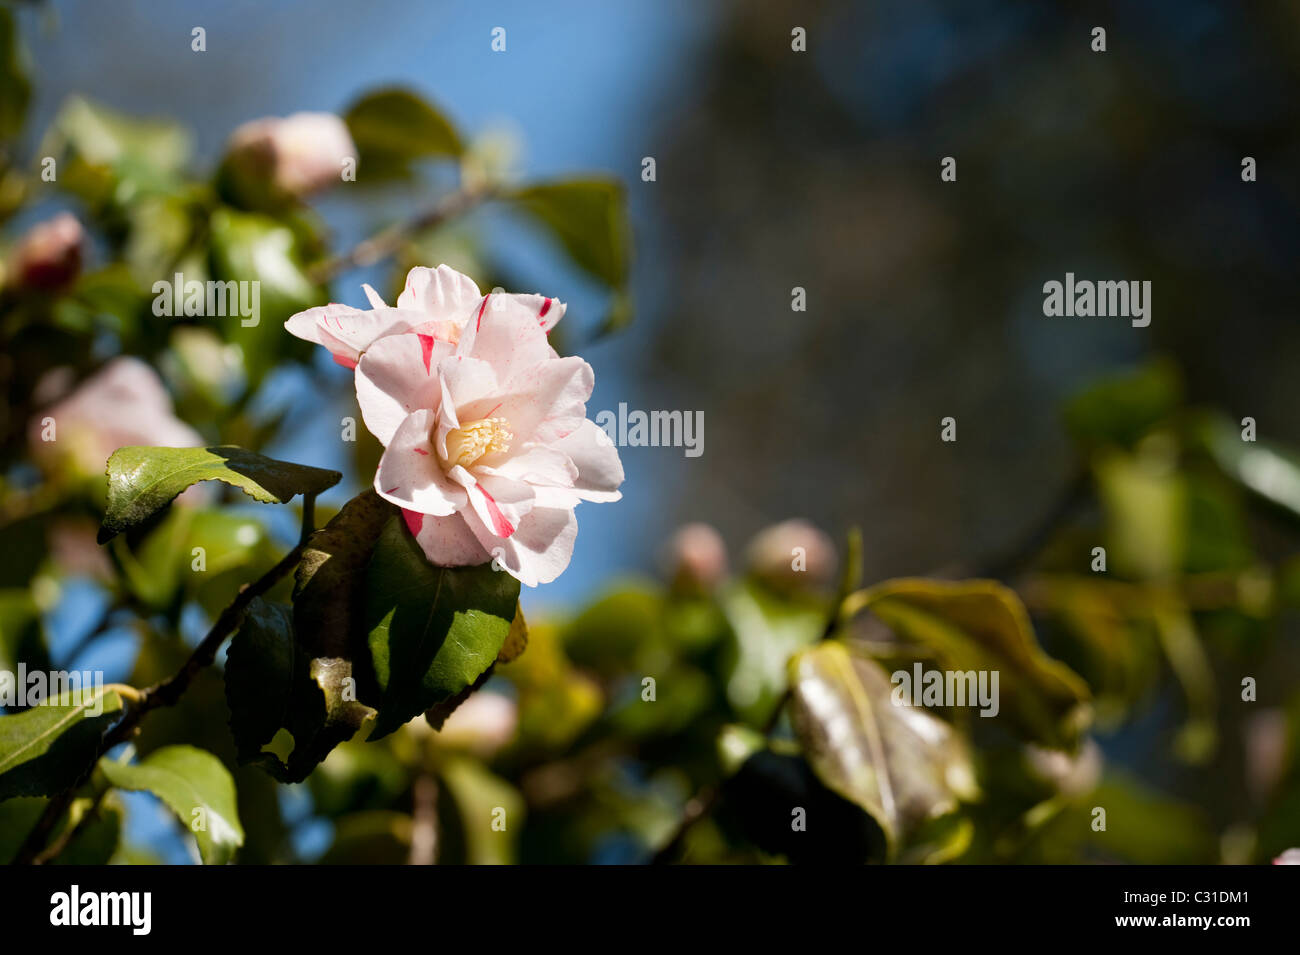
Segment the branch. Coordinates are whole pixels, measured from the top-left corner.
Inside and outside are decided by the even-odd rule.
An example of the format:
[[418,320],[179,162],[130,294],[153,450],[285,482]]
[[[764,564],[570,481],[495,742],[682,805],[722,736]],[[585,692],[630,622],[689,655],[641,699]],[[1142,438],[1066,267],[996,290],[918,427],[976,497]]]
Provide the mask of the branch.
[[413,236],[461,215],[494,195],[493,190],[487,187],[461,188],[442,197],[436,204],[407,220],[388,227],[359,243],[349,250],[320,263],[309,270],[309,276],[313,282],[324,283],[351,269],[374,264],[390,256],[406,241]]
[[40,852],[53,828],[74,799],[76,791],[88,781],[99,759],[115,746],[131,737],[144,716],[157,707],[174,705],[188,688],[195,676],[213,662],[222,643],[238,629],[251,602],[268,591],[298,565],[312,531],[314,518],[314,495],[304,495],[302,528],[298,544],[255,582],[242,588],[232,603],[225,608],[180,670],[165,681],[140,691],[136,700],[130,700],[126,715],[102,739],[93,760],[74,784],[51,799],[14,859],[14,864],[35,864],[46,861],[54,855]]

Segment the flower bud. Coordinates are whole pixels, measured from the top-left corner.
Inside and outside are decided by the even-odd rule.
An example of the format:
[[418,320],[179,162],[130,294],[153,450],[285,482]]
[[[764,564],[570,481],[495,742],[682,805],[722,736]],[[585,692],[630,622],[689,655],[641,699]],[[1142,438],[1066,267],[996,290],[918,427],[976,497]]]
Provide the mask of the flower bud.
[[250,121],[238,127],[231,136],[223,172],[224,184],[237,200],[253,206],[261,206],[300,199],[320,191],[341,180],[344,159],[356,159],[357,151],[344,122],[334,114],[302,112],[286,117],[268,117]]
[[805,520],[793,519],[771,526],[760,532],[751,542],[747,550],[747,564],[752,574],[775,589],[811,591],[825,589],[833,580],[836,564],[836,553],[834,545],[828,535]]
[[85,233],[79,221],[70,213],[65,212],[35,226],[22,237],[12,255],[12,284],[19,288],[50,292],[57,292],[69,286],[77,277],[81,269],[85,240]]
[[684,525],[676,530],[666,545],[664,557],[665,569],[675,588],[709,592],[716,588],[726,576],[728,563],[725,543],[717,530],[709,524],[697,522]]

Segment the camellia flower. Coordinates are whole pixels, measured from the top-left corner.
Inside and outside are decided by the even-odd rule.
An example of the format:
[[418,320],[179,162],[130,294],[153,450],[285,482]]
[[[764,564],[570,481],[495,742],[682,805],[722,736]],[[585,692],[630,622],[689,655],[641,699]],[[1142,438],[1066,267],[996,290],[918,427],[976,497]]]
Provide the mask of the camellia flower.
[[555,579],[570,562],[577,529],[574,507],[581,501],[617,501],[624,472],[612,442],[585,414],[594,379],[591,367],[579,357],[559,357],[545,335],[563,313],[563,305],[540,295],[481,294],[470,279],[444,266],[412,270],[395,309],[387,308],[370,290],[371,311],[329,306],[296,315],[285,324],[292,333],[327,346],[341,364],[354,363],[357,394],[365,424],[385,447],[375,478],[376,492],[401,508],[407,524],[431,563],[445,567],[492,562],[531,587]]
[[115,357],[66,397],[35,415],[28,425],[28,439],[34,458],[49,469],[67,465],[87,476],[103,475],[106,459],[119,447],[137,445],[180,447],[203,446],[202,436],[175,416],[171,398],[156,372],[148,364],[132,356]]
[[[418,267],[411,270],[395,307],[387,306],[380,295],[367,283],[362,286],[372,309],[359,309],[340,304],[331,304],[310,309],[292,316],[286,323],[286,328],[297,337],[322,345],[330,351],[336,363],[348,368],[355,368],[361,353],[375,341],[385,336],[407,332],[421,333],[452,344],[458,343],[461,330],[486,300],[473,280],[443,264],[436,269]],[[494,311],[506,304],[513,304],[533,313],[542,332],[549,332],[564,314],[566,306],[557,300],[539,296],[500,293],[492,296]]]

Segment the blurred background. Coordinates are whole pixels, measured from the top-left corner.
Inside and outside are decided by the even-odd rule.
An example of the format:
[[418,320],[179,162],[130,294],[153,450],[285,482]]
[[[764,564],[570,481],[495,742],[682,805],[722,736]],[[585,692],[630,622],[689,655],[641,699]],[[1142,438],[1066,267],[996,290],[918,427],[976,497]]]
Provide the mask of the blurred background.
[[[522,598],[530,621],[554,621],[557,641],[607,708],[628,693],[645,660],[590,648],[615,643],[682,590],[684,523],[705,521],[720,533],[734,577],[762,562],[746,545],[764,528],[799,517],[792,541],[822,550],[818,600],[829,599],[850,527],[862,528],[861,577],[992,576],[1019,585],[1046,645],[1114,704],[1101,743],[1107,760],[1150,787],[1132,800],[1188,799],[1193,820],[1139,861],[1249,861],[1280,852],[1297,831],[1300,794],[1280,795],[1295,743],[1296,618],[1284,605],[1296,542],[1296,476],[1279,456],[1253,465],[1223,443],[1248,415],[1271,446],[1300,442],[1293,368],[1300,353],[1295,264],[1300,247],[1300,10],[1290,2],[1019,3],[994,0],[553,3],[229,2],[210,9],[154,0],[93,5],[54,0],[9,6],[31,71],[31,106],[8,158],[33,157],[74,96],[130,116],[174,120],[192,137],[188,170],[216,171],[234,127],[258,117],[346,109],[376,87],[401,86],[432,102],[481,154],[501,159],[528,182],[597,173],[623,182],[634,250],[627,285],[633,315],[624,328],[606,328],[613,290],[515,211],[490,205],[413,241],[394,260],[345,272],[331,283],[331,300],[364,307],[363,281],[392,299],[409,264],[452,263],[490,286],[557,296],[569,303],[562,342],[594,365],[597,387],[588,408],[703,411],[704,455],[690,458],[679,448],[623,448],[624,500],[582,510],[575,559],[560,580]],[[526,860],[641,861],[672,836],[686,799],[710,782],[709,741],[672,726],[645,730],[635,757],[606,757],[607,732],[587,726],[540,759],[510,751],[496,771],[522,792],[538,825],[519,850]],[[1151,656],[1118,662],[1049,575],[1087,572],[1090,548],[1101,542],[1121,579],[1164,584],[1194,573],[1268,576],[1267,610],[1243,608],[1239,589],[1206,617],[1189,597],[1186,618],[1208,651],[1170,652],[1170,639],[1141,637]],[[268,353],[264,378],[245,403],[265,454],[346,472],[321,504],[339,506],[368,482],[365,453],[338,441],[339,418],[356,414],[348,372],[289,342]],[[312,201],[316,238],[336,252],[424,206],[448,185],[445,170],[422,167],[411,182],[357,196],[349,184]],[[330,804],[384,812],[413,798],[403,783],[372,803],[288,786],[278,798],[289,837],[259,860],[312,859],[339,842]],[[1069,272],[1081,278],[1150,280],[1153,321],[1044,318],[1042,285]],[[678,723],[767,725],[771,712],[748,712],[726,649],[742,626],[724,598],[717,661],[699,663],[705,702],[681,705]],[[112,601],[105,587],[73,572],[43,616],[54,657],[76,646]],[[188,858],[184,840],[146,797],[129,796],[133,842],[164,859]],[[80,660],[124,679],[135,667],[140,634],[116,621]],[[86,216],[76,196],[45,192],[16,207],[4,230],[9,241],[62,208]],[[726,820],[694,839],[699,860],[748,862],[756,851]],[[1262,723],[1235,705],[1243,665],[1219,666],[1217,652],[1269,669]],[[223,413],[189,402],[162,359],[181,417],[209,440],[234,440]],[[589,805],[564,802],[572,760],[615,766]],[[978,860],[1079,861],[1093,857],[1061,836],[1058,845]],[[297,519],[246,507],[280,544],[293,538]],[[122,346],[103,333],[87,336],[87,358],[105,359]],[[203,609],[188,607],[177,620],[185,633],[203,633]],[[86,255],[100,265],[116,254],[110,229]],[[149,361],[178,351],[164,336],[139,349]],[[956,158],[957,181],[940,182],[940,159]],[[271,345],[222,332],[248,354]],[[957,419],[957,441],[938,440],[944,417]],[[791,50],[792,28],[806,28],[807,52]],[[190,49],[193,27],[206,29],[206,53]],[[806,290],[807,311],[791,311],[792,288]],[[1093,27],[1106,28],[1106,52],[1091,49]],[[491,49],[493,27],[506,28],[506,52]],[[9,458],[11,484],[22,485],[25,464]],[[1256,160],[1258,180],[1242,182],[1245,156]],[[585,605],[593,632],[571,632]],[[656,179],[642,181],[643,158],[655,158]]]

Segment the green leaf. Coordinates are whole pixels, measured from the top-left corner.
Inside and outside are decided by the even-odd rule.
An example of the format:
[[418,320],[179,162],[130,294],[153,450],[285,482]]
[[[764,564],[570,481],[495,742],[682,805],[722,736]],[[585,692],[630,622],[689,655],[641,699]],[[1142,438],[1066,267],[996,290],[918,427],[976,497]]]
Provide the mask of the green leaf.
[[[439,848],[438,862],[445,863],[455,862],[472,865],[507,865],[516,863],[518,834],[524,829],[525,803],[523,797],[511,784],[487,770],[480,762],[466,757],[446,756],[440,768],[439,775],[443,793],[456,811],[455,825],[444,827],[444,845]],[[494,821],[504,811],[505,831],[494,827]],[[442,816],[443,799],[438,805]]]
[[852,612],[866,608],[898,634],[936,653],[945,669],[999,672],[999,717],[1004,713],[1021,734],[1048,747],[1074,749],[1092,719],[1090,694],[1087,685],[1066,665],[1047,656],[1036,640],[1027,612],[1016,593],[994,581],[977,580],[956,582],[905,577],[885,582],[853,595],[845,606]]
[[1199,436],[1202,444],[1216,464],[1233,479],[1258,496],[1287,512],[1292,518],[1300,516],[1300,454],[1267,442],[1242,440],[1241,427],[1224,418],[1215,417],[1205,421],[1200,427]]
[[783,698],[788,685],[787,663],[794,653],[814,643],[821,637],[825,623],[825,613],[821,607],[781,597],[750,580],[734,585],[723,597],[723,606],[734,637],[724,659],[727,697],[734,711],[750,725],[764,726]]
[[71,96],[60,109],[38,154],[60,158],[59,181],[67,189],[94,204],[106,203],[125,208],[144,196],[175,189],[191,156],[193,139],[184,127],[174,122],[139,119],[115,111],[77,96]]
[[507,639],[519,596],[519,581],[503,572],[491,570],[491,564],[461,568],[432,567],[400,518],[391,517],[380,536],[370,561],[367,582],[366,618],[373,669],[381,692],[378,721],[371,739],[386,735],[436,704],[447,702],[472,684],[495,662]]
[[26,664],[29,670],[49,670],[51,665],[43,633],[40,610],[28,589],[6,588],[0,590],[0,672],[16,673],[20,662]]
[[255,283],[245,287],[257,290],[256,310],[228,308],[228,312],[244,311],[255,315],[233,315],[215,319],[226,340],[242,348],[245,370],[254,385],[291,349],[298,349],[300,343],[284,331],[283,323],[294,314],[328,300],[328,290],[312,281],[305,265],[317,251],[309,229],[271,216],[221,207],[210,216],[210,266],[214,280]]
[[1169,362],[1155,362],[1134,372],[1101,380],[1078,394],[1066,405],[1064,416],[1067,428],[1075,439],[1086,445],[1108,445],[1131,446],[1154,427],[1174,414],[1182,402],[1182,384],[1176,368]]
[[408,175],[411,162],[430,157],[458,157],[464,152],[464,146],[453,124],[419,95],[401,88],[387,88],[368,94],[351,106],[344,117],[359,153],[358,178],[367,181]]
[[13,13],[6,8],[0,8],[0,139],[7,140],[15,138],[21,130],[26,113],[31,91],[31,85],[25,69],[23,53],[20,45]]
[[824,785],[868,812],[882,828],[894,848],[929,822],[957,810],[959,799],[971,800],[979,793],[965,746],[949,725],[918,708],[893,704],[891,698],[892,686],[888,674],[873,661],[851,655],[843,643],[828,640],[795,656],[789,664],[792,693],[791,720],[805,755]]
[[61,694],[58,702],[37,705],[17,714],[0,717],[0,800],[18,796],[48,795],[69,788],[87,770],[96,756],[102,733],[116,718],[122,702],[115,691],[105,688],[85,691],[75,703],[72,691]]
[[[336,658],[312,657],[303,642],[295,639],[292,608],[259,600],[252,601],[242,626],[231,642],[225,673],[226,699],[230,712],[230,724],[240,763],[260,765],[282,782],[302,782],[338,744],[353,737],[373,717],[373,710],[357,702],[346,679],[351,673],[351,661]],[[284,757],[263,747],[275,744],[282,729],[292,738],[292,748]]]
[[550,231],[574,263],[585,272],[606,284],[614,293],[603,329],[609,331],[625,326],[631,320],[631,302],[627,292],[631,254],[631,230],[627,213],[625,192],[621,184],[614,180],[594,179],[576,179],[539,184],[514,191],[507,197]]
[[98,536],[100,543],[105,543],[121,532],[143,522],[160,510],[191,485],[208,480],[218,480],[238,488],[261,503],[286,503],[297,494],[316,495],[337,483],[342,478],[339,472],[279,461],[238,447],[178,448],[132,446],[118,449],[108,460],[108,495],[105,517]]
[[100,760],[99,768],[112,785],[125,790],[151,792],[163,801],[196,837],[201,857],[205,864],[224,864],[230,862],[236,850],[243,844],[244,835],[236,809],[236,793],[233,778],[219,759],[210,753],[188,745],[172,745],[156,750],[138,764],[124,764],[105,757]]

